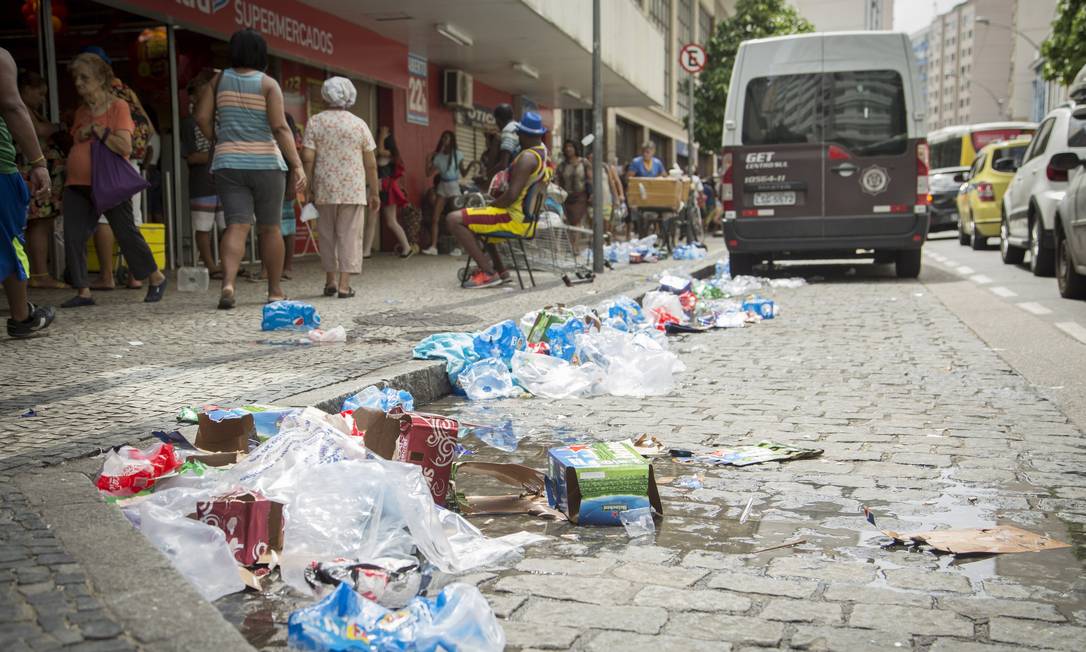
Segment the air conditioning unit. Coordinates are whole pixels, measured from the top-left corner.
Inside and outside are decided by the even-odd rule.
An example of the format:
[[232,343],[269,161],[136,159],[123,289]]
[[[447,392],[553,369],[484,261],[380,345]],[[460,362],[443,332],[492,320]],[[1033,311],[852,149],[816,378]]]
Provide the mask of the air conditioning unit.
[[450,107],[473,108],[473,79],[471,75],[459,70],[444,70],[443,104]]

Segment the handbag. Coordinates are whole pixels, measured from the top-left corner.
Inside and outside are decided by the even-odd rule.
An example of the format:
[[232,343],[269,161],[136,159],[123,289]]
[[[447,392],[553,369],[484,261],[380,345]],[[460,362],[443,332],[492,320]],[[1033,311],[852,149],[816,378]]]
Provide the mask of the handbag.
[[135,170],[126,159],[113,151],[105,144],[104,139],[108,137],[110,131],[106,130],[103,138],[94,138],[91,143],[92,172],[91,197],[96,214],[100,215],[128,200],[134,195],[150,187],[150,183]]

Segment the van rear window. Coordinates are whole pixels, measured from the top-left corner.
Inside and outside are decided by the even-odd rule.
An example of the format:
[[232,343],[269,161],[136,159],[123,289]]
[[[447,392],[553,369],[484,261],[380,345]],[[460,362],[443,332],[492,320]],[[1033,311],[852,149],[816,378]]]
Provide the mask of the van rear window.
[[962,165],[961,161],[962,157],[963,141],[962,136],[954,136],[940,142],[929,142],[930,158],[930,165],[932,169],[938,169],[950,167],[958,167]]
[[743,143],[753,145],[764,145],[832,142],[849,150],[856,156],[897,155],[905,153],[907,146],[907,116],[902,79],[898,72],[886,70],[870,70],[772,76],[753,79],[747,84],[743,116]]

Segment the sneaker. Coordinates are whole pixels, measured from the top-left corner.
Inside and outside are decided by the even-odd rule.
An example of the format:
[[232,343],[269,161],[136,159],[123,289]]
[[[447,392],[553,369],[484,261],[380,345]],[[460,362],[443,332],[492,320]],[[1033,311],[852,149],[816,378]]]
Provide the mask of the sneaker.
[[55,317],[55,309],[51,306],[36,306],[28,301],[29,317],[22,321],[16,321],[12,318],[7,319],[7,334],[13,338],[26,338],[31,336],[35,333],[43,330],[51,324]]
[[421,250],[420,254],[434,256],[438,255],[438,251],[436,247],[432,246],[428,248]]
[[469,289],[478,289],[498,286],[502,284],[502,279],[496,274],[488,274],[481,270],[471,276],[469,280],[464,283],[463,287]]

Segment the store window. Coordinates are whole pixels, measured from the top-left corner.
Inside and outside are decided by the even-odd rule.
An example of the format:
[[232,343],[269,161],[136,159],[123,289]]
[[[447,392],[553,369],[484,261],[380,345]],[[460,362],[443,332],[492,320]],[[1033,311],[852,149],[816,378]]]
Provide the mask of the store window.
[[650,131],[649,140],[654,143],[656,150],[656,155],[663,163],[666,167],[670,167],[674,161],[673,152],[673,139],[654,131]]
[[593,132],[593,122],[592,110],[588,109],[576,109],[572,110],[564,110],[562,114],[562,141],[571,140],[579,143],[585,136]]

